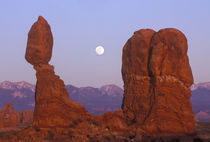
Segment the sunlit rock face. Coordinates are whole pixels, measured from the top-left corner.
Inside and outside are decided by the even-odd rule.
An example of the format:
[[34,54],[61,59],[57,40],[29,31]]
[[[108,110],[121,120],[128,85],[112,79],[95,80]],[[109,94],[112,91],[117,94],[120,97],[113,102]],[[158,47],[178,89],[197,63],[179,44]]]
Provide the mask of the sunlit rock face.
[[191,93],[190,87],[193,82],[193,78],[187,55],[187,40],[183,33],[176,29],[169,28],[167,29],[163,29],[157,32],[150,29],[145,29],[135,32],[133,36],[128,40],[123,49],[122,64],[122,75],[124,83],[124,95],[122,107],[124,113],[129,124],[136,124],[144,129],[148,134],[155,135],[163,134],[164,135],[190,134],[195,132],[195,125],[194,114],[192,110],[192,106],[190,101]]
[[50,61],[52,54],[53,38],[50,27],[46,20],[40,16],[37,22],[34,23],[29,32],[27,45],[25,57],[28,62],[33,65],[36,72],[37,81],[36,85],[35,96],[35,108],[34,112],[33,125],[39,127],[66,127],[70,125],[73,120],[80,118],[82,119],[89,115],[85,108],[80,104],[75,102],[69,98],[69,95],[65,87],[63,80],[60,79],[59,76],[55,75],[54,71],[54,67],[47,63]]

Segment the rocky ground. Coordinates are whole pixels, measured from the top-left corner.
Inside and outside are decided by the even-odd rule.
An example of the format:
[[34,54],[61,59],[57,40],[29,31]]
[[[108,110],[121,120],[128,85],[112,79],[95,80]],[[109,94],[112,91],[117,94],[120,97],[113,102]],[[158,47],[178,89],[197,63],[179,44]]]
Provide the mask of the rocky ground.
[[198,122],[197,125],[197,132],[199,137],[207,141],[210,141],[210,122]]
[[210,122],[198,122],[197,125],[197,136],[174,137],[162,138],[161,137],[157,138],[145,137],[142,135],[132,135],[131,131],[126,134],[123,133],[125,132],[119,133],[114,132],[107,126],[105,127],[100,125],[98,122],[89,120],[85,122],[78,120],[76,123],[76,121],[71,125],[67,128],[42,128],[26,126],[24,128],[14,129],[0,130],[0,142],[54,142],[58,142],[81,141],[93,142],[98,141],[115,141],[136,142],[140,141],[145,142],[209,142],[210,140]]

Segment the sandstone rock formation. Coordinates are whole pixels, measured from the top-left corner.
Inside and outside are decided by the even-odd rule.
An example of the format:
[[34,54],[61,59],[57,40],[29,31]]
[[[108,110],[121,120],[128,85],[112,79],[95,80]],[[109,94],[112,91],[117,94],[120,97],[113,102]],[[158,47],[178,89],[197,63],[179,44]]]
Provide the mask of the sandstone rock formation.
[[50,27],[46,20],[40,16],[34,24],[29,32],[28,37],[27,47],[25,57],[27,61],[33,65],[36,72],[37,81],[35,95],[35,108],[34,113],[33,126],[42,127],[67,127],[71,124],[73,120],[75,120],[79,118],[84,119],[89,115],[85,108],[81,104],[77,103],[70,99],[67,91],[65,87],[64,82],[58,77],[60,76],[55,75],[53,66],[48,64],[52,55],[53,38]]
[[3,128],[16,127],[20,124],[20,113],[14,110],[13,108],[13,104],[9,103],[8,104],[7,103],[1,111],[0,109],[0,128]]
[[187,40],[183,33],[175,29],[170,28],[166,29],[162,29],[158,33],[150,29],[145,29],[135,32],[133,36],[128,40],[123,49],[122,64],[122,73],[124,84],[124,95],[122,107],[124,113],[129,124],[136,124],[144,129],[147,134],[154,135],[176,135],[191,134],[195,132],[195,121],[190,100],[191,94],[190,87],[193,82],[193,78],[187,55]]
[[[43,17],[39,17],[32,27],[28,35],[28,39],[25,57],[28,62],[33,65],[36,72],[37,80],[35,94],[35,108],[33,118],[33,125],[11,136],[10,134],[1,135],[0,141],[77,141],[131,141],[157,141],[156,140],[165,141],[161,139],[166,136],[170,139],[176,138],[175,141],[179,141],[176,136],[180,135],[193,134],[195,131],[195,122],[190,101],[191,92],[189,88],[193,82],[193,78],[187,55],[187,41],[183,33],[175,29],[164,29],[157,32],[151,29],[139,30],[128,40],[123,49],[122,66],[122,74],[124,82],[124,95],[122,107],[123,110],[118,110],[113,113],[109,112],[95,117],[90,115],[82,105],[71,100],[66,89],[63,81],[55,74],[53,66],[48,63],[52,57],[53,38],[49,24]],[[0,111],[0,126],[4,120],[8,126],[10,124],[15,125],[20,122],[20,114],[16,112],[12,119],[4,119],[5,114],[9,113],[12,107],[9,105],[5,107],[4,112]],[[30,116],[32,112],[24,111],[22,113],[21,122],[27,122],[32,120]],[[105,90],[109,89],[105,87]]]
[[26,52],[25,57],[27,61],[33,65],[46,64],[50,61],[52,54],[53,42],[53,38],[50,27],[46,20],[43,17],[39,16],[38,21],[34,23],[30,30],[28,34],[28,38]]
[[21,123],[26,124],[31,124],[33,121],[33,111],[31,110],[23,110],[21,113],[21,121],[20,119]]

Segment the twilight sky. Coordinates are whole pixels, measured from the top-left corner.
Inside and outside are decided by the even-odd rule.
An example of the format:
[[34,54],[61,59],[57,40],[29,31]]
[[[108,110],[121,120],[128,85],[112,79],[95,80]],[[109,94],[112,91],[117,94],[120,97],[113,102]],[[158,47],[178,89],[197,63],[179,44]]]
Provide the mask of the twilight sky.
[[[151,28],[157,31],[160,29],[170,27],[177,28],[184,33],[188,40],[188,54],[194,77],[195,83],[210,81],[210,1],[208,0],[155,0],[32,0],[0,0],[0,77],[0,81],[8,80],[11,81],[26,81],[35,84],[36,80],[35,75],[35,71],[32,66],[24,58],[27,40],[27,35],[32,25],[37,19],[39,15],[43,16],[51,26],[54,38],[54,42],[53,55],[50,64],[54,65],[56,73],[63,79],[66,84],[71,84],[79,87],[84,86],[88,86],[99,87],[106,84],[115,84],[122,87],[123,83],[121,75],[121,64],[122,49],[128,38],[131,37],[134,31],[144,28]],[[105,49],[105,54],[100,56],[95,53],[95,47],[101,44]]]

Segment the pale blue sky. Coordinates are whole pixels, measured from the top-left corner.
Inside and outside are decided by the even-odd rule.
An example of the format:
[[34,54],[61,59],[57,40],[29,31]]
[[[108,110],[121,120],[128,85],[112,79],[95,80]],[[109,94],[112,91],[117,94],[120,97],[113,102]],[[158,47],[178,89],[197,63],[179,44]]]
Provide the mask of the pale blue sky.
[[[131,37],[134,31],[144,28],[151,28],[157,31],[162,28],[174,27],[179,29],[187,36],[189,48],[188,53],[194,77],[196,83],[210,81],[210,1],[208,0],[117,0],[26,0],[0,0],[0,68],[0,81],[8,80],[11,81],[20,81],[24,80],[34,84],[36,83],[35,72],[32,66],[26,62],[24,58],[28,32],[31,26],[37,19],[39,15],[43,16],[51,26],[54,38],[53,56],[50,63],[54,65],[56,73],[64,80],[66,84],[72,84],[78,86],[88,86],[99,87],[105,84],[115,84],[122,87],[123,84],[121,74],[121,63],[122,49],[128,38]],[[95,47],[99,45],[105,46],[105,53],[102,57],[95,54]]]

